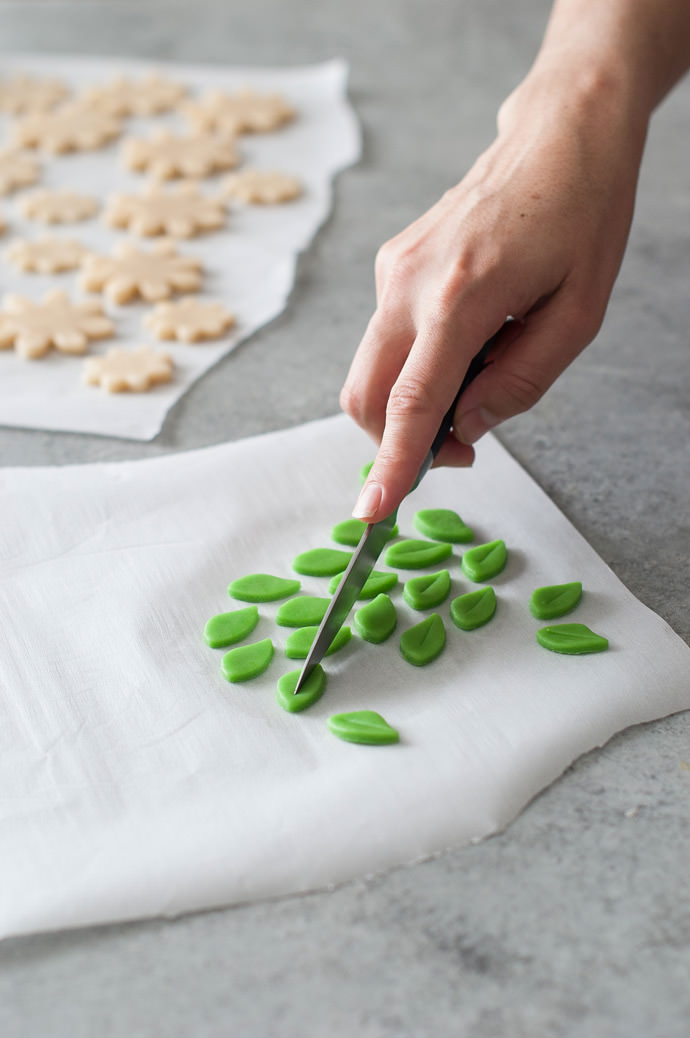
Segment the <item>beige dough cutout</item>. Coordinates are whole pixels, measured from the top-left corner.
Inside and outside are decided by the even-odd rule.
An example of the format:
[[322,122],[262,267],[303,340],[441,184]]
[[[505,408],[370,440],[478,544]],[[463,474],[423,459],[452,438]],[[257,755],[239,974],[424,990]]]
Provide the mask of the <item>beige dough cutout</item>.
[[128,302],[139,296],[148,301],[155,302],[169,297],[173,291],[190,292],[198,290],[201,284],[201,263],[199,259],[177,253],[172,242],[164,240],[155,244],[150,252],[144,251],[127,242],[122,242],[115,246],[113,257],[87,256],[82,267],[81,287],[88,291],[102,291],[113,301],[119,304]]
[[0,151],[0,195],[6,195],[19,188],[33,184],[39,179],[39,167],[34,157],[26,154],[15,148],[7,148]]
[[51,291],[40,303],[17,295],[7,295],[3,301],[3,307],[0,311],[0,348],[14,348],[16,353],[25,358],[34,359],[45,355],[53,345],[61,352],[72,354],[83,354],[88,348],[89,340],[107,338],[114,333],[114,325],[104,314],[100,302],[92,301],[72,303],[63,291]]
[[282,96],[275,94],[261,94],[249,89],[245,89],[234,94],[227,94],[220,91],[210,91],[196,103],[191,101],[181,106],[181,111],[191,124],[200,130],[218,130],[236,134],[248,132],[265,132],[277,129],[295,118],[295,111]]
[[22,75],[18,75],[0,82],[0,110],[13,115],[17,115],[32,112],[44,112],[52,109],[69,95],[70,91],[63,82],[53,79],[43,79]]
[[168,353],[153,350],[149,345],[143,345],[133,349],[111,348],[104,356],[90,357],[84,362],[83,381],[88,385],[98,385],[109,392],[145,392],[156,384],[171,381],[173,370],[173,361]]
[[184,136],[176,136],[166,130],[159,130],[149,139],[126,139],[123,145],[123,160],[129,169],[148,172],[157,179],[171,179],[177,177],[199,178],[221,171],[233,169],[239,162],[233,135],[201,132]]
[[159,303],[152,311],[144,317],[144,325],[154,332],[158,339],[168,340],[173,339],[188,343],[217,338],[221,337],[225,331],[235,324],[235,317],[220,303],[202,301],[194,297],[170,303]]
[[49,113],[37,112],[26,115],[15,123],[12,129],[15,142],[22,146],[41,149],[54,154],[85,150],[95,150],[105,145],[120,135],[122,127],[118,119],[106,113],[82,103],[69,102]]
[[95,198],[68,190],[37,189],[22,196],[18,203],[20,209],[27,218],[48,224],[80,222],[91,218],[98,211],[99,201]]
[[153,236],[165,234],[180,238],[189,238],[206,231],[217,229],[224,225],[226,218],[225,207],[221,201],[204,197],[194,183],[182,182],[171,190],[156,184],[149,185],[140,195],[115,194],[109,199],[104,214],[104,220],[109,226],[126,229],[140,236]]
[[286,202],[297,198],[301,193],[301,184],[296,178],[279,172],[245,169],[227,177],[223,185],[223,190],[227,197],[236,199],[246,203],[263,204],[273,204]]
[[138,80],[132,80],[125,77],[118,77],[108,83],[87,89],[82,96],[83,102],[112,116],[120,117],[129,116],[151,116],[168,111],[180,102],[186,94],[186,89],[183,85],[155,74],[151,74]]
[[88,250],[76,240],[48,236],[33,241],[18,239],[11,243],[5,253],[6,259],[18,269],[25,272],[34,272],[42,274],[51,274],[75,269],[80,266]]

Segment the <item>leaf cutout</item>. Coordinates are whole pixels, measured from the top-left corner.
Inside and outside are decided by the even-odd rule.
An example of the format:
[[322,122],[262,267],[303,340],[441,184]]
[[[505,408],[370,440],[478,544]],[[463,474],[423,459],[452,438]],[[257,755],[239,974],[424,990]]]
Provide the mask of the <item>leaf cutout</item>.
[[386,640],[393,632],[397,623],[397,616],[395,608],[389,596],[382,593],[365,605],[356,610],[353,620],[356,631],[363,639],[375,644],[379,644]]
[[424,568],[434,565],[448,558],[452,552],[452,546],[446,543],[432,542],[414,539],[406,539],[389,546],[385,555],[385,564],[397,568],[411,569]]
[[327,681],[325,673],[321,665],[317,664],[298,693],[294,692],[301,673],[301,669],[294,670],[282,676],[277,683],[276,698],[280,706],[287,711],[293,713],[299,712],[309,707],[319,700],[325,691]]
[[293,568],[298,574],[313,576],[331,576],[344,570],[350,561],[352,553],[330,548],[317,548],[298,554],[293,562]]
[[493,587],[488,586],[459,596],[452,601],[450,607],[451,618],[457,627],[466,631],[477,629],[490,621],[496,612],[496,596]]
[[207,623],[204,630],[204,637],[206,644],[213,648],[225,647],[242,640],[253,631],[258,623],[259,617],[258,606],[252,605],[240,609],[219,614],[210,619]]
[[457,512],[451,509],[425,509],[417,511],[413,519],[413,523],[416,529],[425,536],[435,540],[452,543],[466,543],[472,541],[474,537],[474,531],[465,524]]
[[403,590],[403,598],[413,609],[422,610],[434,608],[444,601],[449,594],[451,585],[450,574],[446,568],[433,574],[411,578],[405,584]]
[[[359,519],[349,518],[335,525],[331,532],[331,538],[337,543],[348,546],[356,547],[359,543],[363,534],[367,527],[366,523]],[[398,528],[396,524],[391,530],[389,539],[395,538],[398,534]]]
[[469,549],[463,554],[461,564],[463,571],[469,579],[475,582],[484,582],[498,575],[505,567],[507,560],[507,549],[504,541],[499,539]]
[[266,574],[259,573],[249,575],[235,580],[228,586],[228,592],[231,597],[248,602],[270,602],[293,595],[300,589],[300,582],[294,579],[288,579]]
[[[375,598],[379,593],[386,593],[392,590],[398,582],[398,577],[396,573],[374,570],[370,574],[359,594],[357,598],[363,600]],[[329,584],[329,593],[334,594],[337,589],[342,577],[342,572],[334,576]]]
[[330,602],[330,598],[324,597],[306,596],[291,599],[280,606],[276,615],[277,625],[293,627],[302,627],[320,624]]
[[601,652],[608,648],[608,640],[604,637],[597,634],[585,625],[578,623],[564,623],[541,628],[536,632],[537,641],[545,648],[561,654],[577,655]]
[[[285,648],[286,657],[294,659],[306,659],[318,630],[318,626],[307,626],[294,631],[287,637]],[[342,626],[335,636],[325,655],[332,655],[350,641],[352,632],[349,626]]]
[[271,639],[267,638],[246,646],[240,646],[225,653],[221,662],[222,671],[227,680],[234,683],[246,681],[262,674],[268,667],[272,660],[274,651]]
[[367,710],[348,712],[329,716],[327,723],[331,732],[341,739],[350,742],[367,745],[384,745],[399,742],[399,734],[378,712]]
[[541,620],[553,619],[565,615],[573,610],[580,602],[582,595],[582,582],[570,582],[562,584],[541,587],[534,590],[531,596],[529,606],[532,615]]
[[446,639],[445,630],[442,620],[438,613],[434,613],[403,633],[400,640],[400,651],[404,658],[410,663],[416,666],[424,666],[436,659],[444,649]]

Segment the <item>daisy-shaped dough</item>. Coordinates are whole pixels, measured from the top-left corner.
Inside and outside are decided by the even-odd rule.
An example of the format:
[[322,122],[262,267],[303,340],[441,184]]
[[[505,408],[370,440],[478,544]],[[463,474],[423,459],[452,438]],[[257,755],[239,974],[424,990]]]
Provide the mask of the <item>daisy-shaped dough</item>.
[[246,203],[263,204],[274,204],[286,202],[297,198],[301,193],[301,183],[294,177],[280,172],[249,169],[245,169],[227,177],[223,185],[223,190],[227,197],[239,200]]
[[33,241],[18,239],[12,242],[4,254],[7,260],[20,270],[27,272],[35,272],[43,274],[53,274],[78,268],[87,253],[87,249],[76,240],[48,236]]
[[6,195],[19,188],[33,184],[39,179],[39,167],[34,157],[26,154],[15,148],[7,148],[0,151],[0,195]]
[[250,89],[246,89],[233,94],[227,94],[220,91],[210,91],[198,101],[191,101],[184,104],[181,109],[184,116],[199,130],[218,130],[236,134],[248,132],[265,132],[277,129],[295,118],[295,111],[280,94],[261,94]]
[[48,224],[80,222],[91,218],[98,211],[99,203],[97,199],[68,190],[59,190],[39,189],[22,196],[18,203],[20,209],[27,218]]
[[114,325],[104,314],[100,303],[93,300],[74,304],[63,291],[51,291],[40,303],[18,295],[6,295],[0,314],[0,348],[13,348],[20,356],[31,359],[43,356],[54,346],[58,351],[70,354],[84,354],[88,348],[89,340],[106,338],[114,333]]
[[109,392],[145,392],[156,384],[171,381],[174,365],[170,355],[162,351],[156,351],[146,344],[132,349],[112,348],[102,356],[93,356],[84,361],[83,380],[87,385],[98,385]]
[[186,88],[181,84],[153,73],[136,80],[120,76],[105,84],[93,87],[85,91],[82,97],[85,103],[114,116],[151,116],[168,111],[177,105],[186,94]]
[[123,159],[128,168],[138,171],[146,171],[158,179],[171,179],[177,177],[200,178],[220,171],[233,169],[239,162],[233,135],[201,132],[184,136],[176,136],[166,130],[159,130],[149,139],[126,139],[123,145]]
[[142,251],[126,241],[116,245],[113,257],[87,256],[82,267],[81,287],[88,291],[102,291],[113,301],[119,304],[125,303],[139,296],[148,301],[154,302],[169,298],[174,291],[191,292],[198,290],[201,283],[201,263],[198,259],[177,253],[172,242],[162,241],[155,244],[150,251]]
[[16,143],[25,147],[38,148],[54,154],[85,150],[95,150],[105,145],[120,135],[122,127],[118,119],[94,107],[74,102],[69,102],[48,113],[36,112],[26,115],[14,124],[12,131]]
[[144,318],[144,325],[152,330],[158,339],[168,340],[173,339],[188,343],[222,337],[225,331],[235,324],[235,317],[220,303],[201,300],[193,296],[176,302],[160,303]]
[[38,78],[22,75],[18,75],[11,78],[0,81],[0,110],[15,115],[30,112],[49,111],[66,98],[70,92],[67,86],[59,80]]
[[116,194],[109,199],[104,214],[105,221],[109,226],[127,229],[140,236],[152,236],[167,234],[175,237],[188,238],[203,232],[219,228],[224,225],[226,218],[225,205],[219,200],[203,197],[194,183],[183,182],[169,190],[157,184],[151,184],[139,195]]

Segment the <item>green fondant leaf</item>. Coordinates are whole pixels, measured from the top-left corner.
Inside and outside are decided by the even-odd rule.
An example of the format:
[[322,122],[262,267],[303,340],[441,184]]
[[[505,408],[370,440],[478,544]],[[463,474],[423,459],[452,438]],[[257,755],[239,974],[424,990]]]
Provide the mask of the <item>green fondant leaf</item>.
[[331,576],[344,570],[349,562],[352,553],[330,548],[317,548],[298,554],[292,564],[295,571],[303,575],[318,576]]
[[450,615],[455,625],[462,630],[469,631],[480,627],[487,623],[494,615],[496,608],[496,596],[493,587],[489,586],[459,596],[452,601],[450,607]]
[[292,713],[299,712],[309,707],[321,698],[326,688],[326,675],[321,665],[318,663],[296,695],[294,691],[301,673],[300,669],[293,670],[280,678],[277,685],[276,698],[280,706],[287,711]]
[[582,582],[571,582],[558,585],[546,586],[535,589],[531,596],[529,605],[531,613],[538,619],[545,620],[556,618],[571,612],[580,602],[582,595]]
[[229,682],[241,682],[259,676],[268,668],[273,656],[273,643],[267,638],[246,646],[241,646],[230,650],[224,654],[221,663],[222,672]]
[[[352,518],[343,521],[335,525],[331,532],[331,538],[337,543],[353,547],[358,545],[367,526],[367,524],[361,520]],[[398,535],[398,528],[396,524],[391,531],[389,539],[392,539]]]
[[451,583],[449,570],[445,569],[436,573],[412,578],[406,581],[403,590],[403,596],[405,600],[413,609],[422,610],[434,608],[445,600],[450,591]]
[[[396,573],[373,570],[370,574],[359,594],[357,598],[362,600],[375,598],[379,593],[386,593],[393,589],[398,582],[398,577]],[[334,576],[329,584],[329,593],[334,594],[337,589],[342,577],[342,572]]]
[[207,644],[213,648],[225,647],[240,641],[253,631],[259,621],[259,614],[257,605],[252,605],[240,609],[216,615],[207,622],[204,631],[204,638]]
[[270,602],[293,595],[300,589],[300,582],[294,579],[288,579],[261,573],[248,575],[235,580],[228,586],[228,592],[231,597],[248,602]]
[[283,603],[279,608],[276,615],[276,623],[282,626],[297,627],[303,627],[320,623],[328,607],[330,599],[325,597],[307,596],[301,596]]
[[399,733],[387,723],[379,713],[367,710],[332,715],[327,722],[328,726],[332,733],[346,741],[368,745],[382,745],[395,743],[399,741]]
[[423,666],[431,662],[438,657],[444,648],[446,639],[444,626],[441,617],[435,612],[403,633],[400,640],[400,650],[404,658],[413,665]]
[[412,539],[405,539],[388,547],[385,556],[385,561],[387,565],[398,568],[414,569],[432,566],[448,558],[452,552],[452,548],[450,544]]
[[562,624],[552,625],[539,629],[536,634],[537,640],[543,647],[558,653],[576,655],[602,652],[608,648],[608,640],[604,637],[597,634],[585,625],[578,623],[566,623]]
[[474,532],[463,521],[456,511],[446,509],[424,509],[417,512],[412,520],[417,530],[425,536],[435,540],[452,543],[466,543],[472,541],[474,537]]
[[[318,626],[309,626],[293,631],[286,639],[285,652],[288,658],[299,659],[306,659],[318,630]],[[352,632],[349,626],[342,626],[335,636],[325,655],[330,655],[337,651],[350,641]]]
[[372,643],[379,644],[386,640],[393,632],[396,626],[397,620],[396,610],[389,596],[383,593],[355,611],[353,620],[355,629],[362,638]]
[[504,541],[499,539],[469,549],[463,554],[461,565],[463,570],[468,578],[475,582],[482,582],[491,579],[503,570],[507,561],[507,549]]

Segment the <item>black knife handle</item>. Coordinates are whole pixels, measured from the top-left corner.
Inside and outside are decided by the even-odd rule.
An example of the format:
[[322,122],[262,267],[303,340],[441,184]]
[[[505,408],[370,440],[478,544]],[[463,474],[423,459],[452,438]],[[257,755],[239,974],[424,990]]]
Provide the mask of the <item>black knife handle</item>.
[[484,345],[471,361],[458,391],[451,405],[445,415],[430,449],[432,460],[435,459],[452,426],[455,409],[462,394],[470,384],[486,366],[486,358],[494,343],[498,333],[495,333]]

